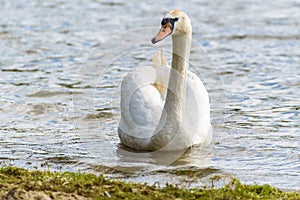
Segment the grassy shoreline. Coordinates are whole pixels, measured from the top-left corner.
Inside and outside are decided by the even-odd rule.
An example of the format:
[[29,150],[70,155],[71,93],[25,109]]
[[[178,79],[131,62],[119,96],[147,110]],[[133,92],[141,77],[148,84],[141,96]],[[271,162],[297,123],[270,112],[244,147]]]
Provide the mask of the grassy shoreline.
[[94,174],[65,172],[36,171],[30,171],[20,168],[4,166],[6,167],[0,167],[0,199],[87,199],[178,199],[265,199],[300,199],[300,194],[295,192],[284,192],[268,185],[245,185],[235,178],[227,185],[222,188],[216,189],[192,189],[180,188],[173,185],[168,185],[162,188],[139,183],[128,183],[118,180],[113,180],[106,178],[102,175],[98,176]]

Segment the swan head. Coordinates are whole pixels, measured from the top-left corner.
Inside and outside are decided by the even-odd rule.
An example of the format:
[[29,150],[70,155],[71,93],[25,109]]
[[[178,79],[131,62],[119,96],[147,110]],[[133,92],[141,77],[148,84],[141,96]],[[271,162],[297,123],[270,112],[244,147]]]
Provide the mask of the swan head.
[[170,35],[177,35],[186,34],[190,35],[192,31],[190,19],[185,12],[178,10],[171,10],[164,16],[161,22],[161,28],[160,30],[155,37],[151,40],[153,44],[157,43],[165,38]]

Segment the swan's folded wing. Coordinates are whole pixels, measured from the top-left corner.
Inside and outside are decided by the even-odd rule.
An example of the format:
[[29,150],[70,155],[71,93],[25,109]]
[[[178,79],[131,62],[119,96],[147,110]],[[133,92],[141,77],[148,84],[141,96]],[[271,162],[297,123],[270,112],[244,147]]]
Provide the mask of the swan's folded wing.
[[123,129],[121,130],[132,136],[141,137],[149,137],[153,134],[154,130],[157,125],[160,118],[163,106],[163,102],[161,98],[159,93],[156,88],[152,86],[156,76],[156,71],[151,67],[142,67],[136,69],[125,76],[122,82],[121,89],[121,120],[119,125],[119,129]]
[[210,113],[209,96],[207,91],[205,87],[197,75],[189,71],[187,75],[186,99],[184,115],[185,116],[184,125],[188,131],[188,133],[194,134],[194,138],[195,144],[200,143],[210,143],[211,137],[211,132]]

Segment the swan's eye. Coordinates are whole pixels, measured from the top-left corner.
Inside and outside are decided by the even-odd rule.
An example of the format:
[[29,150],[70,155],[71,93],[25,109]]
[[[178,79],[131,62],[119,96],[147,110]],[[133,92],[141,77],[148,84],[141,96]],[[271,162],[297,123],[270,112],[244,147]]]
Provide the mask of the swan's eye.
[[175,17],[177,18],[165,18],[161,21],[161,25],[163,26],[168,23],[172,25],[174,25],[175,22],[179,20],[179,18]]
[[177,18],[164,18],[161,22],[161,26],[164,28],[166,28],[166,26],[170,26],[171,30],[175,29],[174,28],[174,25],[176,21],[178,21],[179,18],[175,17]]
[[176,17],[176,18],[173,19],[176,21],[178,21],[180,19]]
[[166,18],[162,20],[161,25],[163,26],[167,25],[165,24],[168,23],[168,18]]

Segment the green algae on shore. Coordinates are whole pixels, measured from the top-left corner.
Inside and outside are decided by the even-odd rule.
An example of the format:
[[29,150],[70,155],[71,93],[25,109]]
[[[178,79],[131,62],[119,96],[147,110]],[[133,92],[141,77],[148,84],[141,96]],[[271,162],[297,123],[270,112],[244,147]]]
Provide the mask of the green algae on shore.
[[117,180],[113,180],[106,178],[102,175],[98,176],[94,174],[65,172],[35,171],[30,171],[20,168],[4,166],[6,167],[0,167],[0,199],[178,199],[264,199],[300,199],[300,194],[295,192],[284,192],[268,185],[245,185],[236,179],[231,180],[229,184],[220,189],[202,189],[196,188],[192,189],[182,188],[169,184],[162,188],[139,183],[128,183]]

